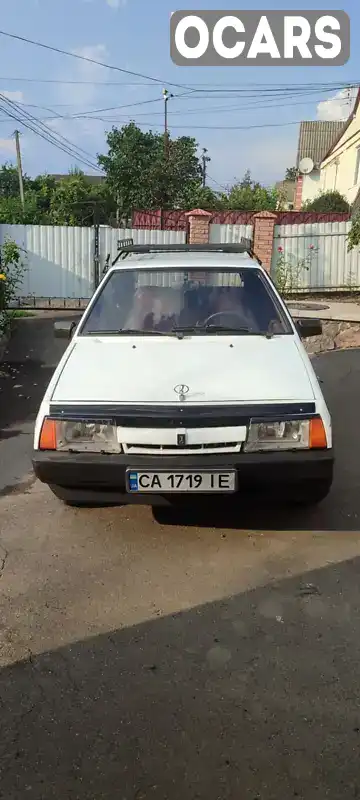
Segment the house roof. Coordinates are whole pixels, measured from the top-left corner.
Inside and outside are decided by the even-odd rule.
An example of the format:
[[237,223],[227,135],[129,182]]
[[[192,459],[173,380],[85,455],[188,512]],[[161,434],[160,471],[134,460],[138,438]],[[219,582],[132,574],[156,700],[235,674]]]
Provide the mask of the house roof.
[[315,167],[319,167],[324,158],[336,140],[342,133],[346,124],[342,121],[305,121],[300,124],[300,128],[297,159],[297,168],[302,158],[309,157],[313,160]]
[[[102,184],[105,180],[105,176],[101,175],[94,175],[84,174],[84,177],[88,183],[95,184]],[[52,174],[49,176],[57,182],[67,178],[71,177],[71,172],[66,174]]]

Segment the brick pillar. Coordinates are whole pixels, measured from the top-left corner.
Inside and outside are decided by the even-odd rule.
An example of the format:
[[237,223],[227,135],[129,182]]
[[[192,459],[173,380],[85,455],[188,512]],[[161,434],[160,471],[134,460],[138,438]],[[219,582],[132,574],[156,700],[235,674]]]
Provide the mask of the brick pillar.
[[205,244],[209,243],[209,228],[212,215],[211,213],[200,209],[196,209],[186,213],[186,216],[189,221],[189,244]]
[[263,211],[254,215],[254,243],[253,247],[256,255],[261,261],[265,269],[270,272],[272,257],[274,237],[274,229],[277,217],[277,215],[269,211]]
[[303,186],[304,179],[303,175],[298,175],[296,184],[295,195],[294,210],[297,211],[301,211],[302,206],[302,202]]

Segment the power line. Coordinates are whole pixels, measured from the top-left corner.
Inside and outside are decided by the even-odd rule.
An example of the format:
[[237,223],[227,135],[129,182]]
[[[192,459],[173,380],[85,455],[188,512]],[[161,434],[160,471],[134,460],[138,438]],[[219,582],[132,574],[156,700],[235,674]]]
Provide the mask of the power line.
[[[170,115],[196,114],[202,112],[208,113],[211,111],[226,111],[224,112],[234,111],[249,110],[259,108],[278,108],[288,106],[305,105],[307,101],[302,101],[299,103],[293,103],[277,104],[273,101],[283,98],[280,95],[275,97],[266,97],[266,105],[259,97],[254,98],[254,102],[244,106],[217,106],[203,107],[192,109],[184,109],[172,111]],[[90,114],[98,114],[109,111],[117,111],[125,108],[129,108],[159,102],[162,98],[154,98],[154,99],[138,101],[137,103],[126,104],[98,109],[94,109],[70,115],[61,115],[65,118],[70,119],[84,118],[91,119]],[[287,95],[288,98],[304,96],[306,97],[311,96],[308,100],[313,99],[314,90],[310,90],[306,92],[297,92]],[[185,97],[198,100],[198,94],[194,97],[192,92],[186,92],[179,95],[173,95],[174,98],[179,99]],[[162,112],[154,112],[151,116],[162,115]],[[320,103],[322,98],[318,97],[317,99]]]
[[[83,163],[87,166],[98,171],[101,171],[98,166],[82,156],[75,150],[76,146],[71,143],[68,146],[57,139],[50,129],[29,115],[24,120],[24,116],[19,116],[19,112],[16,108],[16,104],[12,103],[0,93],[0,108],[11,118],[19,122],[25,127],[59,149]],[[61,137],[66,141],[65,137]],[[7,106],[10,106],[10,111]],[[4,103],[6,103],[4,108]]]
[[[322,101],[322,97],[311,97],[298,102],[288,103],[279,103],[273,102],[280,98],[267,98],[265,102],[256,98],[255,101],[246,105],[240,105],[231,106],[227,105],[202,107],[170,111],[171,116],[186,115],[195,115],[201,113],[220,112],[229,113],[248,110],[262,110],[268,108],[279,109],[277,108],[307,105],[310,99],[314,100],[318,103]],[[103,121],[121,121],[124,115],[115,118],[102,116],[96,117],[90,115],[113,110],[118,111],[123,109],[137,107],[161,101],[161,98],[156,97],[150,100],[144,100],[133,103],[99,109],[91,109],[86,111],[70,114],[60,114],[50,107],[32,104],[25,104],[19,101],[18,105],[22,107],[33,107],[50,111],[56,116],[51,117],[35,118],[39,121],[43,121],[56,119],[71,120],[75,121],[80,119]],[[162,116],[163,112],[152,112],[150,116]],[[183,97],[184,95],[189,96],[189,92],[179,95],[172,96],[178,99]],[[297,97],[301,94],[288,95],[289,100],[292,96]],[[348,103],[348,99],[344,97],[344,104]],[[136,116],[146,116],[141,113]]]
[[120,109],[129,108],[163,101],[163,97],[158,97],[153,99],[149,100],[140,101],[133,103],[123,105],[91,110],[90,111],[80,112],[71,118],[80,118],[89,114],[101,113],[109,111],[114,111]]
[[[202,107],[194,109],[187,109],[171,111],[168,115],[172,117],[180,115],[196,115],[200,113],[210,113],[221,111],[225,113],[232,113],[238,111],[253,110],[261,110],[269,108],[274,109],[308,105],[308,100],[305,99],[299,102],[271,103],[258,103],[258,102],[247,105],[225,106],[218,106]],[[80,114],[67,115],[62,118],[70,119],[77,119],[82,118],[91,119],[92,117],[88,116],[88,112],[84,112]],[[163,112],[151,112],[150,117],[161,116]],[[130,106],[119,106],[113,110],[119,110]],[[316,99],[317,104],[323,101],[320,97]],[[343,103],[348,103],[348,100],[344,98]],[[146,115],[141,113],[136,116],[144,116]]]
[[[17,121],[25,125],[25,122],[30,122],[37,127],[35,133],[41,131],[52,139],[52,143],[59,142],[66,146],[70,154],[77,157],[89,166],[99,169],[98,165],[90,162],[93,156],[81,147],[80,148],[60,133],[54,131],[33,115],[21,108],[12,100],[11,100],[0,93],[0,98],[6,105],[1,108],[8,114],[7,106],[14,110],[21,116],[17,117]],[[86,156],[86,160],[84,162],[84,155]]]
[[218,186],[222,189],[227,192],[228,190],[228,186],[224,186],[226,185],[220,183],[210,175],[208,173],[208,178],[216,185]]
[[[303,120],[280,123],[270,123],[255,125],[233,126],[223,126],[179,125],[175,124],[170,127],[176,130],[249,130],[253,128],[263,128],[288,126],[300,124]],[[134,121],[138,126],[153,128],[164,128],[160,122],[149,121],[142,121],[134,120],[128,116],[123,118],[89,117],[81,117],[80,119],[75,117],[65,118],[75,122],[83,120],[90,121],[94,121],[115,124],[117,123],[126,124]],[[25,125],[23,118],[19,117],[17,121]],[[0,122],[6,122],[6,118],[0,118]],[[57,119],[47,117],[46,120]],[[3,108],[4,113],[9,113]]]
[[[173,86],[184,89],[190,89],[194,86],[187,86],[180,84],[133,71],[103,62],[72,52],[37,41],[1,30],[0,34],[8,38],[32,45],[53,52],[73,58],[112,70],[153,82],[163,85]],[[212,88],[208,91],[215,93],[219,91],[223,91],[223,89]],[[342,88],[350,87],[349,82],[345,82]],[[235,87],[226,91],[239,91]],[[289,86],[289,84],[283,84],[283,86]],[[196,91],[202,91],[200,88]],[[214,84],[209,84],[213,86]]]
[[[172,125],[172,128],[176,130],[249,130],[258,128],[262,129],[267,128],[291,126],[296,125],[300,125],[303,120],[280,123],[268,123],[255,125],[233,126],[210,126],[194,125],[186,126]],[[140,126],[153,127],[162,127],[160,123],[154,123],[147,121],[135,123]],[[103,118],[96,118],[106,122],[116,122],[120,120],[114,120]]]
[[178,88],[189,89],[189,87],[184,85],[171,82],[133,71],[113,65],[108,64],[85,56],[48,45],[47,44],[1,30],[0,29],[0,34],[11,39],[16,40],[60,54],[64,55],[89,63],[126,74],[152,81],[162,85],[166,84],[170,86],[174,86]]
[[[132,103],[123,105],[104,108],[78,113],[70,118],[80,118],[89,114],[101,113],[109,111],[118,110],[125,108],[129,108],[159,102],[163,102],[163,97],[156,97],[156,98],[139,101]],[[189,96],[192,92],[186,92],[179,95],[171,95],[171,97],[178,98],[185,96]]]
[[[264,91],[270,90],[281,89],[285,87],[300,88],[312,87],[315,88],[327,87],[329,90],[338,88],[339,82],[335,82],[300,84],[269,84],[252,82],[248,82],[240,85],[230,84],[202,83],[189,84],[189,88],[203,87],[218,87],[217,91],[251,91],[243,88],[248,87],[254,88],[261,87]],[[115,86],[153,86],[153,82],[136,82],[73,80],[51,79],[7,76],[0,76],[0,81],[22,82],[52,84]],[[355,87],[360,83],[357,80],[340,83],[340,87],[345,89]],[[231,87],[226,90],[226,86]]]
[[[94,158],[92,154],[80,147],[76,145],[68,139],[58,132],[54,131],[43,123],[39,118],[35,117],[27,111],[19,106],[16,102],[8,98],[0,93],[0,98],[2,98],[3,102],[19,113],[23,115],[22,122],[24,118],[39,126],[42,130],[52,137],[56,137],[64,142],[66,146],[70,146],[73,150],[83,154],[90,159]],[[56,114],[56,119],[63,119],[62,115]]]
[[35,83],[69,85],[114,86],[118,87],[139,86],[154,86],[153,82],[138,82],[103,81],[77,80],[51,79],[20,77],[6,77],[2,76],[0,80],[8,82]]

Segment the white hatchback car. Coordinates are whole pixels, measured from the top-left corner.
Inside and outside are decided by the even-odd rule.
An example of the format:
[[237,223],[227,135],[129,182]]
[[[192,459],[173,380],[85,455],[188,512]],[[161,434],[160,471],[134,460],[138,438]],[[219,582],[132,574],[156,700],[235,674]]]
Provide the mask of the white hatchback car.
[[332,485],[334,463],[331,419],[316,376],[301,339],[321,333],[321,322],[307,319],[294,322],[271,280],[245,241],[238,245],[127,246],[122,252],[119,261],[106,273],[79,323],[58,323],[56,333],[71,340],[53,376],[40,408],[35,427],[33,462],[35,474],[69,505],[116,503],[172,504],[209,496],[269,496],[283,502],[314,504],[326,497]]

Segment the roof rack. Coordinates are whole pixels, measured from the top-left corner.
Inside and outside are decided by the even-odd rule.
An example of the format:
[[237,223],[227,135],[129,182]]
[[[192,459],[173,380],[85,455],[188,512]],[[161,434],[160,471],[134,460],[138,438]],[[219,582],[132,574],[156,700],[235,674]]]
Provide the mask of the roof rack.
[[242,253],[247,253],[250,257],[256,259],[260,266],[262,263],[253,251],[251,240],[242,237],[238,243],[234,244],[219,243],[197,244],[146,244],[140,245],[128,244],[129,240],[121,241],[118,242],[118,248],[119,252],[117,257],[113,263],[113,267],[121,256],[123,259],[132,254],[166,253],[203,252],[219,252],[231,254]]

